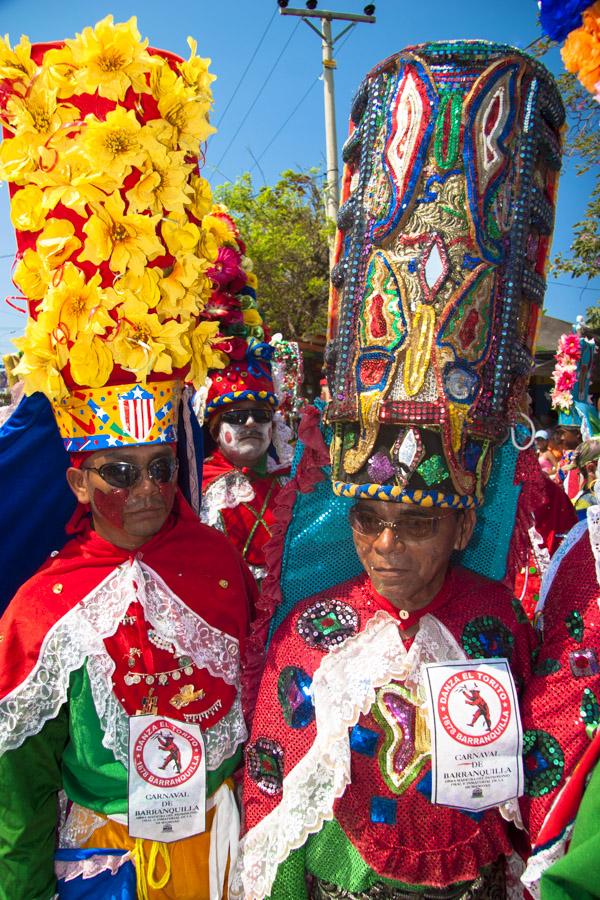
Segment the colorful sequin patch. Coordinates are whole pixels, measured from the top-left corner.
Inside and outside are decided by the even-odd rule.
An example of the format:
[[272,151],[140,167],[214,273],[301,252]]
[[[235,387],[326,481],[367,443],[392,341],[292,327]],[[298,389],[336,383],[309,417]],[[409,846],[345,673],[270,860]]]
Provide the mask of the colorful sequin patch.
[[537,661],[533,669],[533,673],[537,676],[544,676],[556,673],[562,668],[560,662],[556,659],[548,657],[539,661]]
[[397,817],[397,801],[389,798],[378,796],[371,797],[370,812],[370,818],[372,822],[390,825],[395,825]]
[[347,638],[356,634],[359,627],[359,616],[351,606],[340,600],[316,600],[299,616],[296,626],[297,632],[310,647],[325,651],[344,642]]
[[310,691],[311,690],[312,680],[303,669],[293,666],[287,666],[281,671],[278,681],[278,698],[281,706],[284,719],[288,726],[295,729],[305,728],[315,718],[315,712]]
[[375,719],[384,728],[384,741],[378,756],[379,766],[383,779],[394,794],[402,794],[417,777],[429,759],[429,736],[426,716],[417,700],[406,687],[395,683],[391,683],[377,690],[376,701],[371,711]]
[[547,732],[540,730],[526,730],[523,736],[523,748],[525,783],[525,793],[529,796],[538,797],[548,794],[557,787],[561,780],[564,769],[564,756],[558,741]]
[[586,728],[586,732],[591,739],[597,730],[600,723],[600,706],[594,692],[588,687],[584,688],[580,708],[580,716]]
[[418,466],[417,471],[429,488],[434,484],[438,484],[450,477],[447,469],[442,458],[439,454],[435,454],[424,461]]
[[357,753],[370,757],[374,757],[380,736],[380,734],[376,731],[356,724],[351,730],[349,741],[351,749]]
[[593,649],[586,648],[579,650],[571,651],[569,655],[569,661],[572,674],[576,677],[587,677],[597,674],[600,670],[597,655]]
[[505,657],[510,660],[512,656],[514,644],[514,637],[506,625],[496,617],[487,615],[473,619],[465,626],[462,636],[462,644],[465,651],[470,658],[482,658]]
[[246,754],[248,773],[250,777],[257,785],[260,791],[270,796],[280,793],[282,789],[283,777],[283,764],[284,752],[282,747],[277,741],[263,737],[257,739],[253,744],[249,744],[246,749]]
[[582,616],[578,611],[574,610],[565,617],[565,623],[569,634],[577,643],[581,643],[583,639],[584,629],[584,625]]

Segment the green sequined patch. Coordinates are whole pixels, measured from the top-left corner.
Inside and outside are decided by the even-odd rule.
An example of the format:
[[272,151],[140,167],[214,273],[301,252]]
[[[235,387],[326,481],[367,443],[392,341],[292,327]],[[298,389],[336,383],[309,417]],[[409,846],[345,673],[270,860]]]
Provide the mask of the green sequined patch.
[[580,712],[581,718],[585,725],[588,737],[592,738],[600,725],[600,706],[596,697],[592,690],[586,686],[583,691],[582,699],[580,707]]
[[544,676],[558,672],[561,668],[561,664],[558,660],[551,658],[546,658],[535,665],[533,672],[536,675]]
[[523,748],[525,783],[525,792],[528,796],[537,797],[546,795],[556,788],[562,779],[564,768],[564,755],[558,741],[550,734],[541,730],[526,730],[523,736]]
[[565,617],[565,623],[570,636],[577,642],[581,643],[583,639],[584,629],[584,625],[582,615],[577,611],[572,611]]
[[513,610],[515,614],[515,618],[519,624],[528,624],[529,620],[525,612],[521,603],[517,598],[513,598],[512,603]]
[[462,645],[467,655],[471,658],[482,658],[505,657],[510,660],[513,654],[514,638],[507,626],[497,617],[486,615],[473,619],[465,626],[462,636]]
[[424,461],[418,466],[417,471],[428,486],[440,483],[449,477],[449,473],[441,456],[437,454],[435,454]]

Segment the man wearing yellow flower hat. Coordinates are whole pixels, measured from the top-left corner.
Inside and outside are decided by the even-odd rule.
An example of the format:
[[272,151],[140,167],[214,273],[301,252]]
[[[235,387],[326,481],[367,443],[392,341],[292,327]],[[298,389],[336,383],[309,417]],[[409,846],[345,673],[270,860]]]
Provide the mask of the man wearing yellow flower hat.
[[206,61],[193,56],[187,62],[141,43],[134,20],[115,26],[110,17],[61,44],[31,46],[25,38],[14,48],[0,40],[5,139],[0,150],[1,174],[9,183],[19,251],[15,279],[31,309],[17,370],[28,395],[41,392],[49,398],[71,463],[66,478],[79,504],[67,528],[72,539],[20,588],[0,622],[0,783],[4,798],[0,827],[0,899],[68,897],[214,898],[227,893],[227,869],[236,852],[239,819],[230,783],[246,737],[240,675],[255,595],[254,582],[242,559],[223,536],[201,524],[178,488],[178,413],[183,408],[182,435],[192,426],[187,400],[181,404],[183,382],[203,384],[208,366],[218,360],[210,346],[217,326],[197,320],[213,289],[207,273],[216,255],[216,241],[202,220],[210,207],[210,192],[198,173],[198,145],[212,130],[206,117],[212,99]]
[[222,530],[239,550],[260,585],[266,573],[265,547],[270,540],[275,519],[275,509],[282,486],[286,483],[293,452],[289,444],[291,431],[277,410],[278,403],[270,365],[274,349],[268,342],[269,336],[256,303],[256,279],[245,251],[245,245],[236,225],[224,208],[216,205],[204,221],[214,231],[219,243],[217,258],[209,272],[215,287],[205,312],[219,327],[219,367],[210,370],[205,395],[204,418],[215,446],[203,466],[203,491],[201,515],[203,521]]

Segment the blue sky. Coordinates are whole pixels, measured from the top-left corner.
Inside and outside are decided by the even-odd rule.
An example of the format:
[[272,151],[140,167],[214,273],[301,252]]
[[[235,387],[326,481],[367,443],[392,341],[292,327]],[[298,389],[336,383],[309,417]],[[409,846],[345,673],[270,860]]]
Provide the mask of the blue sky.
[[[279,16],[275,0],[180,0],[174,2],[106,0],[62,0],[56,4],[43,0],[0,0],[0,29],[16,42],[23,32],[33,41],[60,40],[112,13],[118,22],[137,15],[139,30],[152,44],[187,56],[187,35],[197,38],[199,55],[212,57],[212,70],[218,77],[213,86],[215,102],[213,120],[219,131],[209,140],[204,173],[213,185],[237,178],[243,171],[252,170],[256,186],[274,182],[285,168],[325,168],[320,39],[298,18]],[[535,0],[501,0],[494,3],[466,0],[378,0],[375,25],[360,24],[337,43],[335,80],[338,141],[341,148],[346,134],[350,101],[363,76],[375,63],[407,45],[433,39],[485,38],[524,48],[538,35]],[[15,244],[9,218],[6,185],[0,185],[0,353],[10,349],[10,337],[22,333],[25,317],[11,310],[2,300],[16,292],[9,278]],[[566,159],[558,199],[554,251],[564,251],[569,247],[573,223],[581,217],[594,180],[591,175],[576,177],[574,160]],[[550,279],[544,305],[549,314],[571,321],[588,306],[600,302],[600,280],[572,279],[565,275]],[[320,8],[361,13],[364,3],[355,0],[320,0]],[[544,60],[557,75],[563,67],[556,49]],[[303,6],[303,2],[290,1],[290,6]],[[240,78],[254,55],[244,79]],[[334,35],[342,29],[337,23]]]

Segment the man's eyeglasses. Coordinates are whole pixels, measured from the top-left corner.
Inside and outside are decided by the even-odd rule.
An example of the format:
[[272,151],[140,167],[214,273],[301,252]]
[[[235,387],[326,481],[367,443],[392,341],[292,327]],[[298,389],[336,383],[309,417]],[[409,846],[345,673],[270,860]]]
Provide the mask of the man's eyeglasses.
[[165,484],[171,481],[177,473],[178,467],[178,460],[173,456],[162,456],[154,459],[146,466],[141,466],[137,464],[125,461],[109,462],[97,468],[83,465],[82,470],[96,472],[104,481],[112,487],[123,489],[135,486],[142,478],[145,472],[149,479],[156,483]]
[[369,510],[364,510],[357,506],[350,510],[349,519],[352,530],[359,534],[376,539],[381,535],[385,528],[390,528],[393,532],[395,540],[401,540],[406,539],[416,541],[425,540],[433,536],[438,532],[440,521],[454,514],[453,510],[434,516],[420,516],[405,514],[395,521],[385,521]]
[[265,424],[271,422],[273,418],[273,413],[270,409],[262,408],[246,408],[248,409],[227,410],[222,413],[221,418],[221,422],[233,425],[242,425],[246,424],[250,416],[254,422],[258,424]]

